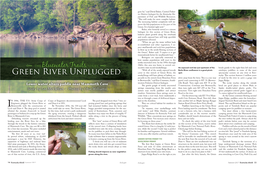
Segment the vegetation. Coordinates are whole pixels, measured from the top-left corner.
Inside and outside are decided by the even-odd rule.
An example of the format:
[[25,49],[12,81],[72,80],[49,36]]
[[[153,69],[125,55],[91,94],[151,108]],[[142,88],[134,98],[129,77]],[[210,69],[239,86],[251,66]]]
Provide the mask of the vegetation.
[[208,20],[213,19],[217,19],[234,18],[240,18],[250,16],[251,18],[255,18],[256,16],[256,10],[210,10],[206,15],[206,19]]
[[194,21],[203,20],[204,18],[204,16],[200,15],[197,14],[198,10],[179,10],[179,17],[187,21]]
[[179,10],[179,17],[180,17],[185,20],[188,21],[193,21],[195,17],[199,16],[197,14],[198,11],[196,10]]
[[206,18],[207,20],[214,19],[234,18],[239,18],[251,16],[249,17],[254,18],[256,17],[256,10],[210,10],[205,16],[199,15],[197,14],[198,10],[179,10],[179,17],[187,21],[193,21],[202,20]]
[[32,29],[33,28],[38,28],[38,30],[49,31],[65,31],[71,32],[74,25],[87,26],[95,22],[102,21],[109,25],[114,24],[119,26],[123,26],[132,25],[132,0],[64,0],[19,0],[15,1],[11,0],[0,0],[0,31],[7,30],[11,30],[11,32],[24,32]]

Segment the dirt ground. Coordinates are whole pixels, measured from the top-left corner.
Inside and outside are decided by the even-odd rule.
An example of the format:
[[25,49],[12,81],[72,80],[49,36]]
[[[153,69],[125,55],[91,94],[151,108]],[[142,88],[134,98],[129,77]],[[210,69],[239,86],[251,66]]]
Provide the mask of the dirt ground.
[[220,50],[217,49],[217,46],[215,41],[210,39],[203,39],[199,36],[195,34],[190,34],[186,33],[184,34],[179,34],[179,38],[180,38],[188,44],[193,47],[198,51],[200,52],[200,56],[198,57],[193,53],[185,49],[183,45],[179,43],[179,55],[178,53],[179,58],[179,62],[187,62],[185,61],[194,62],[256,62],[256,56],[254,55],[242,52],[241,47],[235,43],[231,42],[227,42],[225,39],[225,43],[227,48],[225,50],[223,47],[221,42],[220,45]]

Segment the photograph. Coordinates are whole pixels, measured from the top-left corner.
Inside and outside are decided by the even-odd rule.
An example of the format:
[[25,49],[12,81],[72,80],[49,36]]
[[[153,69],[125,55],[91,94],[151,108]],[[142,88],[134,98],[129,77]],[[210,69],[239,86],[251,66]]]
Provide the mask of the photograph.
[[179,18],[178,26],[179,30],[178,34],[179,50],[178,58],[179,62],[257,62],[257,57],[257,14],[257,10],[243,10],[239,9],[233,10],[221,10],[207,9],[199,10],[201,9],[187,10],[178,10]]
[[49,135],[48,142],[48,154],[51,155],[85,155],[86,153],[86,123],[84,122],[75,122],[71,123],[67,122],[66,123],[62,122],[57,122],[51,123],[52,122],[48,123],[48,137]]
[[[1,81],[1,93],[132,93],[132,0],[115,1],[71,0],[17,1],[3,0],[1,2],[0,25],[0,35]],[[65,82],[69,85],[60,85]],[[103,80],[104,85],[101,85]]]

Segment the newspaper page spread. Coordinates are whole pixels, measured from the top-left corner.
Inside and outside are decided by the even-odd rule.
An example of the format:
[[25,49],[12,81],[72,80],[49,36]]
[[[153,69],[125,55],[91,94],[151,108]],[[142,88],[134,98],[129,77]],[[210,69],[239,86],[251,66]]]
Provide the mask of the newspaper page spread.
[[257,32],[264,25],[261,21],[264,15],[260,2],[220,1],[175,1],[171,0],[157,1],[143,0],[26,0],[20,1],[0,0],[0,83],[2,116],[1,120],[2,140],[1,164],[8,169],[71,169],[75,168],[102,169],[221,169],[248,169],[263,170],[263,114],[263,83],[262,34]]

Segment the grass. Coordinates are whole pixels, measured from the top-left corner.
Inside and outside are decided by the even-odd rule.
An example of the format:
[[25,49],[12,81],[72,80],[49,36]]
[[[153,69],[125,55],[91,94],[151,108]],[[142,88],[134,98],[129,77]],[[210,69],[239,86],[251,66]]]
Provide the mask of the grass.
[[[36,26],[32,28],[32,29],[24,31],[26,32],[26,34],[34,32],[39,32],[43,31],[43,28],[39,26]],[[11,29],[5,29],[7,30],[0,31],[0,34],[17,34],[20,32],[12,32]]]
[[88,33],[91,33],[98,34],[97,31],[93,30]]
[[124,34],[128,34],[132,33],[132,26],[125,26],[127,27],[123,27],[118,30],[119,34],[122,34],[122,29],[124,33]]
[[113,24],[111,25],[110,25],[106,27],[108,33],[110,33],[112,31],[116,30],[116,32],[114,33],[118,34],[122,34],[122,29],[124,33],[124,34],[128,34],[132,33],[132,26],[124,26],[126,27],[122,26],[117,26]]
[[12,34],[12,33],[11,29],[6,30],[0,31],[0,34]]
[[40,26],[38,25],[36,26],[31,29],[26,31],[27,35],[28,33],[37,32],[42,32],[44,30],[43,27]]
[[132,32],[132,28],[127,31],[126,30],[126,34],[131,34]]

